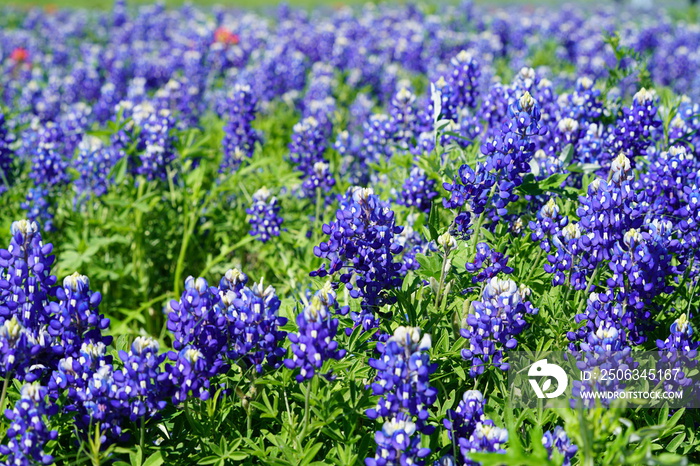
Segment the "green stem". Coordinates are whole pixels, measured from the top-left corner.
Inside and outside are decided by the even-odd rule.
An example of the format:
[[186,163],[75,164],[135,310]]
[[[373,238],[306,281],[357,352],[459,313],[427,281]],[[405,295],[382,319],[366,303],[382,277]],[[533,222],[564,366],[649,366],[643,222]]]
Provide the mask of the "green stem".
[[318,236],[321,230],[319,227],[321,221],[320,216],[321,216],[321,212],[322,192],[319,186],[316,190],[316,195],[315,212],[313,233],[314,237],[314,240],[311,244],[312,247],[318,244]]
[[471,250],[471,256],[476,256],[476,251],[480,236],[480,232],[483,222],[485,213],[483,212],[479,215],[474,231],[474,239]]
[[[137,266],[137,272],[140,280],[143,273],[142,270],[143,268],[141,263],[140,263],[143,257],[143,238],[142,231],[143,213],[141,210],[137,209],[135,213],[135,223],[136,241],[134,242],[133,259],[134,264]],[[136,201],[138,202],[143,197],[146,184],[145,179],[139,179],[139,183]],[[142,285],[140,281],[138,285]]]
[[182,276],[184,269],[186,255],[190,240],[193,235],[195,224],[196,226],[196,220],[193,215],[189,215],[185,219],[181,246],[177,261],[173,287],[175,291],[175,294],[178,298],[182,292]]
[[[485,215],[486,210],[479,215],[474,231],[474,242],[473,240],[471,255],[474,256],[476,255],[476,251],[480,236],[481,230],[483,223]],[[491,189],[488,198],[490,199],[494,196],[496,186],[494,185]]]
[[226,259],[226,257],[240,247],[245,245],[250,242],[254,241],[253,237],[247,234],[242,240],[235,244],[222,251],[218,256],[210,261],[201,271],[199,276],[205,276],[213,267],[221,262]]
[[140,423],[140,442],[139,442],[142,454],[144,454],[145,450],[145,416],[141,416]]
[[253,409],[252,405],[248,404],[248,406],[246,410],[247,414],[246,425],[246,434],[248,438],[251,438],[252,430],[252,413]]
[[310,401],[311,383],[310,379],[306,385],[305,401],[304,410],[304,415],[302,433],[302,438],[304,438],[306,434],[308,425],[310,409]]
[[447,272],[448,261],[449,257],[449,251],[445,251],[441,272],[440,278],[434,304],[436,311],[439,311],[439,305],[441,301],[444,284]]
[[0,413],[4,413],[5,403],[6,396],[10,378],[11,374],[11,371],[8,371],[4,380],[2,388],[2,391],[0,395]]
[[530,269],[530,273],[527,281],[529,282],[531,281],[538,266],[540,260],[543,253],[543,249],[540,247],[537,255],[533,263],[533,267]]

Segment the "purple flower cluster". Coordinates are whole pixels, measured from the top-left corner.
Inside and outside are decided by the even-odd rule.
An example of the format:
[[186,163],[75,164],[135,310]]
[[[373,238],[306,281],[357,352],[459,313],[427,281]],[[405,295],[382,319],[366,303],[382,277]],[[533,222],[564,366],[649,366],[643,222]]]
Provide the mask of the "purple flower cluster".
[[561,466],[570,466],[572,458],[574,457],[578,450],[578,446],[572,443],[565,431],[561,426],[556,426],[553,431],[549,431],[545,432],[542,438],[542,443],[549,453],[549,457],[551,458],[553,450],[555,449],[565,457]]
[[6,118],[4,113],[0,112],[0,194],[5,192],[13,182],[12,166],[14,157],[14,153],[10,147],[10,143],[12,142],[8,133]]
[[283,219],[279,214],[280,208],[275,197],[270,197],[271,193],[267,188],[263,187],[253,194],[253,204],[245,211],[250,217],[249,222],[251,226],[250,234],[264,243],[268,241],[274,236],[279,236]]
[[0,453],[7,456],[5,464],[9,465],[24,466],[39,464],[50,465],[55,461],[52,456],[44,453],[43,449],[46,443],[57,438],[59,432],[50,429],[47,423],[47,418],[56,413],[58,406],[50,404],[47,400],[48,393],[46,388],[41,386],[37,383],[27,383],[20,389],[20,397],[13,410],[6,410],[5,415],[11,422],[6,434],[9,439],[7,445],[0,445]]
[[161,179],[164,180],[170,176],[168,173],[170,166],[175,159],[174,138],[172,131],[174,127],[174,120],[169,110],[165,109],[155,110],[149,113],[141,123],[141,140],[144,146],[144,150],[139,155],[140,163],[136,170],[137,173],[144,176],[149,180]]
[[441,91],[443,101],[442,110],[444,118],[457,121],[459,113],[463,109],[476,107],[478,92],[479,79],[481,75],[480,67],[473,55],[466,51],[462,50],[450,60],[451,72],[445,80],[445,86],[442,86]]
[[261,138],[257,131],[252,127],[252,122],[255,118],[257,101],[249,85],[235,85],[226,103],[228,120],[224,128],[224,138],[223,142],[224,154],[219,171],[225,173],[236,170],[239,166],[244,157],[252,157],[256,143],[260,142]]
[[396,301],[387,292],[401,285],[402,281],[402,263],[395,260],[397,255],[401,253],[403,248],[396,241],[396,236],[403,232],[403,227],[396,225],[394,215],[388,202],[384,202],[368,188],[353,187],[340,202],[340,207],[336,214],[336,220],[323,226],[323,232],[331,238],[314,248],[314,255],[330,260],[330,265],[323,264],[321,268],[311,273],[311,276],[325,277],[339,272],[338,281],[344,284],[353,298],[362,298],[362,314],[353,313],[353,321],[367,330],[378,326],[374,312],[384,305]]
[[[630,356],[631,348],[624,329],[620,329],[608,319],[600,322],[595,331],[588,331],[583,341],[579,342],[580,352],[573,348],[577,368],[583,371],[597,371],[604,370],[609,372],[621,370],[634,369],[639,364]],[[581,392],[600,391],[616,391],[623,390],[626,385],[624,381],[610,378],[593,378],[589,381],[574,380],[573,384],[571,404],[581,403],[585,406],[590,407],[595,405],[595,400],[589,397],[583,396]],[[603,398],[600,402],[604,405],[608,405],[611,400]]]
[[324,362],[329,359],[334,359],[338,360],[344,357],[346,353],[346,349],[338,349],[338,342],[333,340],[337,333],[339,323],[338,319],[332,317],[331,311],[338,307],[335,293],[328,281],[322,289],[317,292],[296,319],[299,330],[299,334],[290,334],[288,337],[291,343],[292,358],[284,361],[285,366],[290,369],[300,368],[300,373],[295,377],[299,383],[312,378],[321,368]]
[[63,130],[60,126],[53,123],[49,123],[41,127],[38,133],[37,147],[32,155],[32,168],[30,176],[34,180],[35,186],[45,186],[51,188],[68,182],[69,178],[67,171],[68,164],[66,160],[67,156],[65,152],[65,135]]
[[493,277],[486,283],[480,301],[472,301],[472,309],[466,319],[466,327],[462,328],[460,332],[461,336],[469,340],[468,348],[462,350],[461,354],[463,358],[471,363],[469,374],[472,378],[483,373],[487,366],[492,365],[504,371],[510,366],[503,359],[503,349],[512,350],[516,348],[518,343],[516,337],[528,326],[524,316],[536,314],[539,310],[533,307],[531,303],[525,300],[531,291],[524,287],[518,288],[515,282],[509,279],[503,280],[497,277]]
[[137,337],[133,342],[129,352],[119,351],[119,358],[123,365],[122,369],[114,372],[113,377],[115,384],[119,387],[116,397],[121,403],[131,421],[136,421],[145,417],[151,418],[165,408],[167,402],[165,395],[171,391],[170,380],[167,373],[160,367],[167,355],[159,353],[159,343],[150,337]]
[[115,180],[109,176],[116,163],[124,156],[124,151],[111,147],[105,147],[100,139],[86,135],[78,146],[78,153],[74,162],[74,166],[79,174],[78,178],[74,181],[74,186],[78,200],[104,196]]
[[446,457],[454,464],[461,464],[468,466],[475,466],[479,464],[469,458],[469,454],[475,452],[484,452],[505,453],[503,447],[508,438],[508,432],[504,429],[496,426],[492,420],[487,418],[484,413],[485,400],[481,392],[477,390],[469,390],[464,393],[462,399],[454,410],[448,410],[447,417],[443,423],[448,432],[449,437],[458,453],[459,461],[455,463],[454,458],[450,456]]
[[101,293],[90,291],[90,284],[88,278],[76,272],[63,280],[63,287],[56,288],[56,296],[60,302],[52,304],[52,319],[49,324],[48,329],[49,334],[55,338],[53,351],[63,355],[76,355],[85,342],[96,344],[101,343],[108,346],[112,340],[112,336],[103,336],[101,331],[109,329],[110,320],[99,313],[98,307],[102,299]]
[[377,349],[381,355],[379,359],[369,359],[370,366],[378,371],[375,381],[371,386],[373,394],[381,396],[375,408],[367,410],[366,414],[371,419],[384,418],[384,428],[375,435],[378,448],[374,459],[370,458],[366,460],[366,465],[405,464],[424,464],[423,458],[429,454],[430,449],[419,449],[420,435],[413,436],[415,432],[429,434],[435,429],[426,423],[429,415],[428,408],[436,401],[437,389],[430,386],[430,375],[437,369],[437,365],[430,363],[428,352],[431,346],[430,335],[421,335],[420,328],[398,327],[390,338],[384,343],[378,343]]
[[450,193],[450,198],[443,198],[443,206],[448,209],[457,209],[455,223],[457,232],[462,236],[469,236],[472,215],[481,215],[485,211],[493,190],[495,190],[496,178],[482,162],[473,169],[467,164],[462,165],[458,171],[458,179],[456,176],[452,183],[445,182],[442,187]]
[[377,450],[374,458],[366,458],[365,461],[366,466],[385,466],[411,464],[412,465],[421,465],[425,464],[424,458],[430,454],[431,450],[428,448],[420,448],[420,435],[416,433],[417,429],[414,422],[396,418],[392,418],[384,423],[381,430],[375,432],[375,441],[377,444]]
[[326,148],[326,138],[323,134],[319,121],[312,116],[304,119],[294,126],[290,146],[290,159],[296,170],[300,172],[303,181],[302,186],[303,196],[310,199],[315,199],[319,190],[326,194],[335,184],[335,179],[330,172],[328,163],[324,156]]
[[422,212],[429,213],[432,205],[432,200],[439,194],[435,190],[435,180],[429,178],[421,168],[417,167],[413,167],[410,172],[409,177],[404,181],[401,192],[396,196],[396,203],[410,207],[414,207]]
[[181,301],[170,303],[171,311],[168,315],[168,328],[174,335],[173,347],[175,351],[169,352],[168,357],[174,364],[167,366],[169,379],[175,388],[172,396],[175,403],[183,402],[191,393],[203,399],[209,398],[210,379],[216,375],[227,372],[231,361],[235,361],[247,368],[254,367],[257,372],[262,372],[265,364],[275,369],[280,365],[285,352],[281,345],[287,333],[278,329],[288,321],[278,315],[280,302],[275,293],[274,288],[255,283],[251,288],[246,285],[248,277],[235,269],[231,269],[223,277],[218,288],[209,286],[205,279],[188,277]]
[[652,133],[655,129],[661,126],[661,121],[657,114],[658,109],[655,102],[655,94],[651,91],[642,88],[634,95],[632,106],[623,108],[623,115],[617,123],[607,143],[609,153],[613,157],[622,152],[629,158],[631,166],[635,168],[637,157],[647,156],[647,149],[651,145]]
[[5,377],[11,376],[19,380],[34,381],[42,374],[45,369],[54,366],[59,357],[61,350],[53,351],[53,337],[47,331],[47,327],[54,319],[55,303],[49,304],[49,299],[56,297],[56,277],[51,274],[51,267],[55,259],[51,253],[54,247],[50,244],[43,244],[38,225],[34,222],[24,220],[13,223],[11,229],[12,239],[8,249],[0,249],[0,318],[2,325],[0,329],[0,350],[2,354],[2,365],[0,369]]
[[539,104],[529,92],[525,91],[517,100],[515,104],[508,107],[508,120],[502,124],[500,131],[494,134],[493,140],[487,140],[482,146],[482,153],[487,156],[485,167],[488,171],[494,172],[498,180],[493,201],[493,206],[497,215],[503,217],[506,213],[506,206],[519,198],[513,193],[513,189],[522,183],[522,175],[530,171],[530,162],[535,152],[536,146],[534,140],[535,136],[543,136],[548,132],[548,126],[540,124],[541,113]]
[[697,393],[698,388],[693,386],[693,381],[688,376],[687,372],[697,367],[698,363],[696,359],[700,342],[692,340],[694,330],[686,314],[683,314],[670,325],[670,335],[664,340],[657,340],[656,345],[659,351],[659,358],[658,365],[659,369],[665,370],[671,368],[677,368],[681,370],[670,380],[664,380],[665,390],[670,391],[679,387],[690,387],[691,390]]
[[513,272],[513,268],[508,266],[508,256],[493,250],[484,242],[477,243],[475,260],[472,262],[467,262],[465,266],[468,273],[473,274],[472,279],[472,283],[480,283],[491,279],[500,273],[509,274]]

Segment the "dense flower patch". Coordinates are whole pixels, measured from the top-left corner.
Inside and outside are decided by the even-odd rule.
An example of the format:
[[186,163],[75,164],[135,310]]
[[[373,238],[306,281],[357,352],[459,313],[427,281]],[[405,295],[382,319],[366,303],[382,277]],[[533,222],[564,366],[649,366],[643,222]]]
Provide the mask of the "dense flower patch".
[[371,6],[307,12],[284,6],[265,13],[152,5],[133,8],[118,0],[111,11],[4,9],[0,15],[0,230],[6,249],[0,249],[0,408],[3,412],[0,464],[127,464],[426,465],[681,464],[699,460],[698,415],[694,410],[640,409],[621,403],[592,403],[584,409],[515,408],[506,387],[511,351],[589,354],[581,369],[602,368],[613,349],[618,360],[632,366],[635,353],[655,351],[663,364],[687,368],[666,388],[692,388],[698,358],[697,319],[700,246],[700,101],[700,28],[661,12],[588,11],[571,8],[481,10],[468,2],[445,7]]

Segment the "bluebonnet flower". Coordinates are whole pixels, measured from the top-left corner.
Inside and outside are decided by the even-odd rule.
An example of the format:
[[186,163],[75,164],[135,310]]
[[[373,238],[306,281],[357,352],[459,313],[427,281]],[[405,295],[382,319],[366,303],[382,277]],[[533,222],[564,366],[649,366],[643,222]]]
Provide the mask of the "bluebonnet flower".
[[227,318],[230,324],[231,342],[229,349],[229,357],[239,358],[239,363],[246,367],[254,367],[257,372],[261,373],[265,366],[275,369],[281,365],[286,350],[281,346],[288,333],[279,329],[287,323],[287,318],[279,316],[280,301],[273,286],[265,287],[261,279],[260,283],[254,283],[252,287],[243,287],[238,297],[227,293],[222,296],[223,303],[227,306],[226,311]]
[[19,380],[34,381],[46,367],[51,367],[56,363],[58,351],[54,351],[52,338],[46,330],[53,317],[53,305],[49,305],[49,298],[56,296],[55,284],[57,278],[51,274],[51,267],[55,259],[51,253],[53,248],[51,244],[43,244],[38,225],[34,222],[23,220],[13,223],[11,228],[12,238],[8,250],[0,249],[0,320],[4,323],[0,332],[0,344],[4,365],[1,369],[5,374],[11,373]]
[[79,409],[78,405],[86,394],[81,393],[86,389],[89,379],[102,367],[107,366],[111,367],[113,357],[106,353],[106,345],[101,342],[96,343],[89,341],[82,344],[77,354],[64,357],[59,362],[56,369],[52,372],[48,387],[52,395],[57,398],[62,390],[67,390],[67,396],[71,403],[65,408],[70,411]]
[[299,383],[313,377],[317,370],[321,368],[324,362],[329,359],[340,359],[345,356],[346,350],[338,348],[338,343],[334,341],[338,328],[339,320],[332,317],[331,310],[336,301],[336,295],[328,281],[322,289],[317,292],[296,319],[299,330],[299,334],[290,334],[288,337],[291,343],[292,360],[287,358],[284,362],[287,368],[291,369],[300,368],[300,373],[295,377]]
[[469,459],[469,453],[478,452],[486,452],[505,453],[503,447],[508,438],[508,433],[505,429],[497,427],[493,421],[487,418],[484,413],[485,400],[482,393],[477,390],[468,390],[463,395],[462,399],[454,410],[448,410],[447,418],[442,421],[448,432],[449,438],[458,449],[459,464],[470,466],[477,466],[479,463]]
[[130,352],[120,351],[119,356],[124,368],[115,372],[113,376],[115,381],[119,388],[117,398],[128,407],[129,418],[134,421],[145,416],[150,418],[166,407],[165,395],[169,392],[168,373],[160,369],[160,365],[166,359],[166,354],[159,354],[159,346],[156,340],[149,337],[137,337],[132,344]]
[[101,442],[105,444],[125,438],[122,426],[123,420],[129,417],[128,405],[121,401],[117,395],[119,387],[114,378],[114,370],[112,364],[112,357],[106,354],[106,346],[102,343],[85,342],[77,356],[68,356],[60,361],[56,370],[52,372],[49,387],[52,398],[58,398],[62,391],[66,390],[67,404],[63,407],[66,411],[74,413],[75,424],[82,436],[94,435],[93,429],[99,422]]
[[535,220],[529,222],[529,226],[532,231],[531,236],[532,240],[540,243],[540,247],[546,252],[550,252],[551,248],[550,238],[567,226],[569,221],[568,217],[560,215],[560,209],[556,202],[555,198],[550,198],[545,204],[537,213]]
[[53,231],[53,221],[54,215],[51,209],[52,197],[49,189],[43,186],[37,186],[28,188],[25,202],[21,202],[21,208],[27,211],[27,219],[34,222],[41,222],[45,231]]
[[76,168],[79,173],[79,177],[75,180],[74,185],[79,200],[92,198],[92,196],[99,197],[107,193],[109,186],[115,181],[108,175],[118,161],[125,155],[123,151],[112,147],[105,147],[100,139],[90,136],[85,136],[78,147],[78,153],[74,163]]
[[476,104],[478,92],[478,81],[481,75],[480,68],[473,55],[463,49],[455,56],[450,61],[452,68],[451,72],[447,79],[448,82],[452,88],[451,98],[449,103],[451,107],[458,110],[466,108],[474,108]]
[[239,296],[244,287],[248,284],[249,278],[246,274],[239,270],[234,268],[235,269],[229,269],[220,280],[219,288],[219,292],[221,296],[225,295],[229,291],[233,293],[233,296]]
[[636,164],[636,157],[647,155],[647,149],[651,144],[652,132],[661,125],[661,121],[657,114],[658,109],[655,102],[655,92],[642,88],[634,95],[632,106],[623,108],[622,118],[618,120],[611,138],[608,142],[609,152],[612,156],[621,152],[628,156],[632,169]]
[[191,346],[187,346],[176,353],[169,353],[168,357],[174,364],[166,366],[168,373],[168,381],[174,387],[173,391],[172,400],[174,404],[179,404],[187,400],[190,394],[204,400],[208,399],[210,395],[210,378],[216,373],[209,370],[206,359],[200,350]]
[[665,389],[670,391],[678,387],[690,387],[691,390],[697,392],[698,388],[692,386],[694,381],[687,376],[689,371],[697,367],[698,363],[696,359],[700,342],[693,341],[694,330],[686,314],[683,314],[670,325],[670,335],[664,340],[657,340],[656,345],[659,350],[659,360],[656,366],[663,371],[670,368],[677,368],[681,370],[671,380],[664,380]]
[[495,194],[492,199],[496,215],[503,217],[506,213],[506,205],[519,199],[517,195],[513,193],[514,188],[522,184],[522,175],[530,171],[530,163],[536,148],[533,138],[547,134],[547,126],[540,124],[540,108],[538,102],[526,91],[517,99],[516,104],[509,107],[507,121],[501,125],[500,131],[494,134],[493,140],[487,140],[482,146],[482,153],[488,157],[484,167],[489,171],[493,171],[497,179]]
[[422,334],[419,328],[407,327],[397,327],[392,336],[384,343],[378,343],[377,349],[381,356],[377,359],[370,358],[370,366],[378,371],[375,382],[371,384],[373,395],[382,395],[375,408],[368,409],[366,413],[371,420],[380,417],[390,419],[399,415],[404,415],[406,419],[415,419],[418,431],[426,433],[432,432],[433,427],[426,423],[429,414],[428,409],[436,400],[437,391],[429,382],[430,375],[437,369],[437,365],[430,363],[428,351],[432,345],[430,335]]
[[255,118],[257,102],[249,85],[239,85],[235,86],[227,100],[227,122],[224,128],[224,156],[221,163],[220,172],[224,173],[236,170],[243,159],[252,157],[255,148],[255,144],[261,141],[261,137],[252,126],[252,122]]
[[44,330],[35,331],[24,326],[18,321],[17,316],[11,318],[4,321],[0,328],[0,371],[5,377],[12,376],[20,380],[35,381],[45,368],[45,364],[34,364],[38,362],[47,363],[53,359],[40,355],[47,352],[47,343],[50,343],[50,339]]
[[602,124],[594,123],[590,123],[585,127],[585,131],[579,139],[575,148],[575,152],[578,160],[583,163],[599,163],[601,159],[604,148],[604,132],[606,127]]
[[167,325],[168,329],[173,335],[173,350],[167,356],[175,363],[169,367],[169,379],[175,388],[173,402],[178,403],[184,401],[190,391],[195,395],[203,399],[208,398],[209,379],[215,375],[227,371],[229,366],[224,357],[229,338],[227,331],[227,321],[218,291],[215,287],[210,287],[205,279],[189,277],[185,281],[185,289],[180,301],[171,301]]
[[[555,286],[567,284],[574,287],[574,289],[583,289],[586,285],[586,277],[589,272],[586,268],[577,267],[575,257],[582,253],[581,243],[585,246],[588,242],[588,236],[582,236],[581,228],[579,223],[571,223],[561,222],[566,224],[551,235],[551,245],[549,241],[543,241],[541,245],[545,251],[550,252],[547,256],[548,263],[544,264],[544,270],[549,273],[554,274],[551,284]],[[555,246],[552,251],[551,246]]]
[[[245,368],[253,366],[257,372],[262,372],[265,365],[277,369],[285,353],[282,343],[287,334],[278,328],[286,324],[287,320],[278,315],[280,304],[273,287],[265,287],[260,283],[248,288],[246,275],[234,269],[227,272],[220,282],[219,288],[210,287],[205,279],[189,277],[185,283],[185,290],[180,301],[171,301],[167,327],[174,335],[173,349],[167,356],[173,363],[166,365],[167,381],[161,373],[154,372],[154,383],[172,387],[172,399],[175,404],[186,400],[191,394],[205,400],[210,396],[210,378],[227,371],[231,362],[236,362]],[[158,399],[154,399],[153,403],[157,406]]]
[[392,157],[394,150],[394,140],[396,132],[396,128],[394,120],[388,115],[384,114],[376,114],[370,116],[369,120],[364,123],[363,128],[362,146],[360,152],[363,158],[368,162],[376,162]]
[[450,199],[443,198],[443,204],[445,208],[458,210],[455,220],[456,230],[462,236],[469,235],[472,214],[479,215],[484,212],[489,201],[491,192],[494,188],[496,179],[484,164],[478,164],[474,170],[469,165],[465,164],[458,169],[459,181],[456,176],[452,183],[445,182],[442,187],[450,193]]
[[0,194],[4,193],[14,181],[12,177],[13,175],[11,171],[14,157],[14,153],[10,147],[11,137],[8,133],[5,115],[4,113],[0,112]]
[[386,292],[401,285],[402,277],[400,273],[402,266],[401,262],[395,261],[395,256],[402,252],[402,247],[395,242],[395,237],[402,232],[403,228],[395,223],[394,213],[387,202],[383,202],[368,188],[353,187],[341,200],[339,209],[336,214],[336,220],[323,226],[323,232],[331,237],[314,248],[314,254],[319,257],[329,259],[330,265],[323,264],[321,268],[311,273],[312,276],[324,277],[339,272],[338,280],[345,285],[353,298],[362,298],[362,313],[353,315],[355,323],[366,330],[377,327],[378,323],[373,314],[376,310],[386,304],[391,304],[395,299]]
[[475,275],[472,278],[472,283],[477,283],[487,281],[494,277],[499,273],[511,274],[514,268],[507,266],[508,257],[503,254],[493,250],[484,242],[477,243],[475,260],[472,262],[467,262],[465,265],[467,272]]
[[561,426],[556,426],[553,431],[549,431],[545,432],[542,438],[542,443],[549,453],[549,457],[551,458],[553,450],[555,449],[564,456],[564,460],[561,466],[569,466],[572,459],[578,451],[578,447],[574,444],[573,444],[564,430]]
[[375,441],[377,444],[377,450],[374,458],[366,458],[364,463],[368,466],[386,466],[410,464],[413,465],[425,465],[425,459],[430,453],[430,448],[420,448],[420,435],[416,433],[416,423],[397,417],[389,420],[384,423],[381,430],[375,433]]
[[76,272],[63,280],[63,287],[57,288],[56,295],[59,300],[58,306],[53,307],[54,311],[48,327],[49,333],[57,340],[53,350],[58,352],[60,348],[62,355],[76,355],[84,342],[101,343],[108,345],[112,342],[112,336],[102,336],[102,331],[109,328],[110,320],[99,313],[98,308],[102,298],[100,292],[91,292],[89,280],[87,277]]
[[[600,376],[600,370],[612,371],[634,369],[638,364],[630,355],[631,350],[625,330],[618,327],[616,323],[609,320],[601,320],[596,330],[589,330],[584,338],[579,344],[580,352],[572,343],[570,346],[576,359],[576,367],[582,371],[589,371]],[[617,391],[624,390],[626,383],[623,379],[619,380],[612,378],[603,378],[593,375],[589,381],[574,380],[572,391],[573,398],[571,404],[583,403],[583,405],[589,407],[595,404],[593,398],[581,396],[583,392],[600,391]],[[608,406],[610,399],[601,399],[601,404]]]
[[692,153],[686,146],[678,144],[672,146],[666,151],[660,153],[651,159],[647,170],[639,174],[639,179],[634,182],[634,189],[644,191],[650,205],[648,210],[659,216],[674,218],[681,216],[680,209],[684,206],[686,196],[683,189],[697,183],[699,166],[698,161]]
[[250,234],[264,243],[268,241],[274,236],[279,236],[283,219],[279,214],[280,208],[275,197],[270,197],[271,193],[267,188],[263,187],[253,194],[253,204],[245,211],[250,217],[249,222],[251,226]]
[[[62,133],[63,147],[64,157],[68,160],[72,159],[75,150],[83,138],[89,122],[89,117],[91,112],[91,108],[83,102],[72,105],[68,111],[62,114],[59,123]],[[81,83],[83,86],[85,83]]]
[[51,187],[67,183],[69,179],[67,171],[67,163],[65,155],[63,152],[64,134],[60,126],[50,123],[48,123],[39,130],[39,137],[36,149],[32,157],[32,169],[30,175],[36,185]]
[[[379,359],[370,358],[369,365],[377,371],[376,381],[371,385],[373,395],[381,395],[376,407],[368,410],[366,414],[371,420],[381,417],[385,420],[384,429],[376,434],[375,439],[378,445],[377,452],[374,460],[368,459],[365,464],[395,464],[403,454],[407,463],[411,458],[417,464],[423,464],[421,459],[429,454],[429,449],[418,449],[420,435],[410,438],[416,432],[431,434],[435,428],[426,423],[429,415],[428,408],[435,402],[438,390],[430,386],[430,376],[437,368],[437,364],[431,364],[427,351],[431,348],[431,338],[428,334],[421,335],[420,328],[402,327],[397,328],[392,336],[384,343],[378,343],[377,349],[381,355]],[[397,433],[401,438],[396,438]]]
[[[444,77],[445,76],[440,76],[435,82],[431,83],[431,89],[434,89],[435,93],[440,103],[440,112],[439,116],[441,119],[453,121],[457,119],[458,109],[451,102],[456,101],[460,98],[454,94],[456,91]],[[431,101],[428,107],[428,111],[426,115],[422,115],[423,120],[427,119],[429,115],[433,115],[437,109]]]
[[548,261],[553,265],[547,265],[546,270],[551,273],[555,273],[554,285],[568,284],[579,290],[595,284],[587,284],[587,279],[601,262],[612,259],[615,245],[622,242],[624,234],[632,229],[639,229],[644,222],[645,206],[645,193],[634,190],[632,184],[631,166],[628,158],[621,153],[612,163],[609,182],[596,178],[588,187],[587,195],[579,197],[579,206],[576,214],[581,218],[579,223],[566,225],[552,241],[557,248],[557,253],[548,255]]
[[308,78],[308,86],[302,102],[303,110],[302,112],[304,117],[312,117],[317,120],[322,134],[326,137],[330,136],[333,128],[332,116],[336,111],[336,102],[333,96],[333,89],[338,86],[334,79],[334,69],[330,64],[322,62],[316,62],[312,67],[311,73]]
[[416,113],[414,106],[416,97],[407,86],[401,86],[398,91],[392,99],[389,110],[395,130],[393,137],[399,148],[406,150],[412,147],[413,139],[417,136],[418,124]]
[[670,328],[670,336],[665,340],[656,340],[657,347],[661,350],[686,353],[688,357],[693,358],[696,353],[700,343],[692,340],[694,330],[686,314],[683,314],[673,322]]
[[493,365],[502,370],[507,370],[509,366],[503,359],[503,349],[514,350],[518,343],[515,337],[521,333],[527,325],[524,316],[538,313],[538,309],[525,299],[531,292],[525,287],[518,288],[515,282],[509,279],[502,280],[497,277],[493,277],[486,283],[480,301],[472,301],[472,309],[466,318],[466,327],[462,328],[460,332],[461,336],[469,340],[468,348],[462,350],[461,354],[464,359],[470,361],[471,365],[469,375],[473,377],[483,373],[486,366]]
[[6,434],[9,439],[8,445],[0,445],[0,453],[7,456],[6,465],[28,466],[38,464],[53,464],[54,458],[43,451],[47,442],[54,440],[58,437],[58,431],[50,430],[47,419],[58,411],[58,406],[49,404],[47,400],[47,389],[36,383],[23,385],[20,391],[20,397],[13,410],[6,410],[5,415],[11,422]]
[[[546,139],[544,146],[545,154],[538,159],[539,173],[538,178],[544,178],[550,175],[558,172],[562,172],[564,167],[561,166],[561,162],[558,157],[562,150],[570,144],[574,147],[585,133],[582,127],[575,119],[568,117],[564,117],[553,125],[553,129]],[[541,161],[544,156],[548,157]]]
[[323,192],[330,190],[335,184],[335,180],[329,170],[329,166],[324,156],[326,145],[325,139],[318,121],[315,117],[308,117],[293,126],[292,140],[289,146],[291,162],[295,165],[295,169],[300,172],[303,182],[302,187],[304,196],[311,199],[315,199],[319,188]]
[[165,180],[168,176],[168,168],[175,158],[174,145],[174,136],[170,133],[174,126],[174,120],[171,115],[169,110],[164,109],[152,111],[142,123],[142,131],[141,136],[144,146],[144,150],[139,154],[140,164],[136,170],[138,174],[143,175],[149,180],[161,179]]
[[597,120],[603,114],[603,106],[601,98],[601,90],[595,88],[595,80],[585,76],[577,79],[574,92],[566,96],[567,105],[563,106],[563,110],[567,116],[578,122],[589,122]]
[[432,204],[432,200],[439,194],[435,191],[435,180],[428,178],[425,172],[420,167],[413,167],[408,178],[404,181],[401,192],[396,196],[396,203],[410,207],[413,206],[422,212],[429,213]]

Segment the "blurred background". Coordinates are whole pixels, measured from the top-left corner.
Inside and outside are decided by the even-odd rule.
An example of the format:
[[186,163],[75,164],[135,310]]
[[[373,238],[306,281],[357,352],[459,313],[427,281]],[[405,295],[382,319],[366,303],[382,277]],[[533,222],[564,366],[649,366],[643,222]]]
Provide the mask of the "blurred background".
[[[373,0],[369,2],[365,0],[290,0],[283,2],[275,0],[160,0],[168,6],[176,7],[186,3],[202,6],[210,6],[219,5],[227,7],[234,7],[254,9],[263,9],[276,6],[284,2],[291,6],[304,8],[325,7],[336,8],[344,5],[355,6],[367,3],[393,3],[398,4],[415,3],[433,5],[455,3],[459,3],[459,0],[420,0],[416,1],[396,0]],[[475,0],[475,3],[485,7],[495,7],[505,5],[529,5],[533,6],[544,5],[559,5],[563,3],[596,6],[615,4],[623,7],[628,6],[652,8],[664,8],[668,7],[679,8],[696,3],[699,0],[578,0],[562,2],[561,0]],[[110,9],[114,0],[0,0],[0,6],[10,6],[21,8],[43,7],[48,9],[63,8],[89,8]],[[155,3],[151,0],[131,0],[127,3],[132,6]]]

